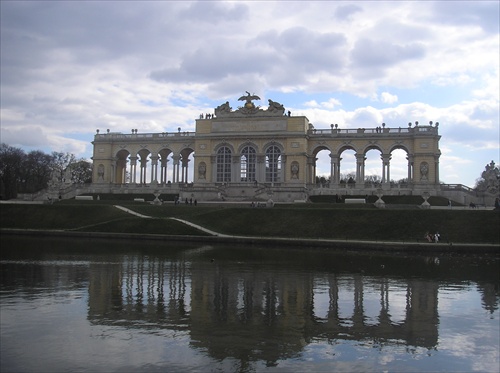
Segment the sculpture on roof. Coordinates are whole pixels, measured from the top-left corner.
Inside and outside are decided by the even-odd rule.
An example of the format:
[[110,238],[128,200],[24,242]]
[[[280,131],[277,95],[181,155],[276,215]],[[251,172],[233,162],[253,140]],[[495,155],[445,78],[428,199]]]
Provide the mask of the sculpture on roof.
[[283,116],[285,109],[282,104],[279,103],[272,100],[268,100],[269,105],[266,111],[253,103],[254,100],[261,100],[259,96],[252,94],[248,91],[246,91],[246,95],[241,96],[237,101],[245,101],[245,104],[237,109],[238,110],[233,111],[228,102],[222,104],[215,108],[215,115],[217,118],[226,117],[241,117],[254,116],[256,117]]
[[270,112],[275,112],[281,114],[279,115],[283,115],[285,110],[284,106],[281,104],[270,99],[268,101],[269,105],[268,110]]
[[237,100],[242,101],[246,101],[245,105],[243,106],[247,109],[254,109],[255,107],[254,102],[253,104],[252,100],[260,100],[260,97],[254,94],[255,95],[252,95],[247,91],[246,90],[247,96],[242,96]]

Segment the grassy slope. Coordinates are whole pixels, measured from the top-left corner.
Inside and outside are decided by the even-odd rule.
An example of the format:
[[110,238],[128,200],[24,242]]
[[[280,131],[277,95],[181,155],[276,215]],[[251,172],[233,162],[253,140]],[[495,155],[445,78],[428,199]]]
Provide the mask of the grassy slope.
[[193,222],[218,232],[234,235],[301,238],[322,238],[410,241],[422,240],[425,231],[440,232],[444,241],[457,242],[500,243],[500,214],[495,211],[461,210],[424,210],[414,209],[380,210],[368,205],[363,206],[355,205],[342,208],[322,204],[286,205],[278,205],[272,209],[243,207],[191,206],[167,204],[160,206],[138,203],[119,203],[133,210],[159,219],[144,219],[132,216],[102,201],[98,203],[59,203],[52,205],[0,205],[0,227],[5,228],[58,229],[73,229],[89,231],[130,232],[137,233],[201,235],[200,231],[177,222],[164,218],[171,217],[179,217]]

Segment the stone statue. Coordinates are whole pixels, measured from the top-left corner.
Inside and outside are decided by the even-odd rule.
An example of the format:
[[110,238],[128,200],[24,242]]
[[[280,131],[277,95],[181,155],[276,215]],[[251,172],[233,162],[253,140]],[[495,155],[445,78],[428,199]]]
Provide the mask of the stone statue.
[[242,101],[246,101],[245,105],[243,106],[247,109],[254,109],[255,107],[255,106],[252,101],[253,100],[260,100],[260,97],[256,95],[252,95],[247,91],[246,90],[247,96],[242,96],[237,100]]
[[206,177],[206,164],[203,162],[201,162],[198,167],[198,178],[201,179],[205,179]]
[[281,116],[282,115],[284,114],[285,109],[283,105],[270,99],[268,100],[269,104],[268,111],[271,112],[279,112]]
[[218,116],[224,116],[222,115],[227,114],[231,113],[232,108],[230,106],[228,101],[226,101],[226,103],[220,105],[216,108],[215,109],[215,115]]
[[422,162],[420,166],[420,175],[421,175],[420,179],[423,180],[428,180],[428,175],[429,167],[427,162]]
[[478,189],[482,191],[486,191],[494,194],[498,193],[500,189],[500,171],[499,167],[496,167],[494,161],[489,162],[491,163],[485,166],[485,171],[482,172],[481,176],[484,181],[478,185]]
[[98,181],[103,181],[104,179],[104,165],[100,164],[98,168]]
[[291,167],[291,178],[294,179],[298,179],[299,168],[299,164],[296,162],[292,162]]

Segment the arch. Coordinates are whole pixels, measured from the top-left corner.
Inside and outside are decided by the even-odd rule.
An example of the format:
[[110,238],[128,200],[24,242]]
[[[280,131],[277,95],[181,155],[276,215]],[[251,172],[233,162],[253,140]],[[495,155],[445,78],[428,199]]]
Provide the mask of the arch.
[[[139,173],[139,184],[146,184],[147,182],[148,166],[147,168],[148,162],[152,161],[151,160],[151,156],[152,154],[147,148],[143,148],[137,152],[140,170]],[[134,181],[135,181],[137,176],[135,172],[134,175],[130,175],[132,176]]]
[[[352,180],[355,181],[358,177],[356,172],[357,166],[356,157],[357,153],[357,149],[353,146],[349,145],[345,145],[339,148],[338,157],[338,168],[339,182],[347,185],[348,181]],[[350,152],[348,156],[345,155],[346,152]]]
[[252,145],[250,144],[243,147],[240,152],[240,182],[253,182],[256,180],[257,164],[257,149]]
[[369,146],[365,149],[364,156],[364,162],[363,169],[364,167],[363,181],[367,187],[378,187],[382,183],[383,177],[383,164],[381,160],[382,155],[384,151],[378,146]]
[[406,146],[395,146],[390,150],[391,158],[391,178],[395,182],[401,186],[401,184],[406,185],[411,182],[413,173],[414,173],[413,166],[413,162],[412,157]]
[[332,150],[326,145],[318,145],[312,149],[311,156],[312,154],[311,161],[308,166],[310,177],[310,183],[317,183],[317,178],[322,185],[329,181],[329,179],[331,183],[332,177],[332,163],[331,158]]
[[273,183],[277,182],[281,182],[282,172],[282,150],[277,144],[272,144],[266,148],[265,153],[265,165],[266,169],[265,174],[265,178],[266,182],[270,182]]
[[233,153],[230,147],[224,145],[219,147],[216,153],[216,173],[215,178],[216,182],[221,182],[223,183],[230,182],[232,174],[231,175],[232,155]]
[[228,148],[231,152],[233,155],[235,152],[235,150],[233,145],[229,143],[225,142],[224,142],[217,144],[214,148],[214,152],[216,155],[220,148],[224,147]]
[[278,142],[274,140],[271,141],[267,143],[263,146],[264,153],[268,151],[266,150],[268,149],[273,146],[274,146],[278,147],[281,153],[284,153],[285,148],[282,143]]
[[193,164],[193,156],[194,151],[193,149],[189,147],[184,147],[180,152],[180,157],[181,168],[180,177],[178,181],[180,182],[187,183],[189,180],[189,163]]
[[124,184],[131,179],[129,174],[127,178],[127,173],[126,169],[130,152],[125,149],[120,149],[116,154],[116,161],[114,166],[115,168],[114,172],[111,174],[114,175],[114,179],[111,180],[112,183]]
[[[161,184],[167,184],[169,180],[169,176],[172,181],[173,169],[169,171],[168,163],[172,160],[173,152],[170,148],[163,148],[159,150],[158,154],[160,158],[159,160],[160,162],[160,180],[159,180]],[[170,156],[170,161],[169,159]]]
[[245,141],[247,142],[241,143],[238,147],[238,154],[240,154],[242,153],[244,148],[248,146],[249,146],[255,149],[255,150],[258,154],[259,148],[259,147],[256,143],[249,141]]

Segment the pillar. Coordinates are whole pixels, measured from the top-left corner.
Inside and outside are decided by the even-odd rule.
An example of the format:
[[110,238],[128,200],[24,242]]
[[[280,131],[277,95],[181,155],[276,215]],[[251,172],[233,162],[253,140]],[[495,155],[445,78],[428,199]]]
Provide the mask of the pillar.
[[130,183],[136,183],[136,174],[137,156],[131,156],[130,159]]
[[383,168],[382,171],[382,183],[390,183],[390,164],[391,154],[382,154],[381,156]]
[[151,156],[151,176],[150,181],[151,183],[156,182],[157,182],[157,178],[158,162],[159,157],[156,154],[155,156]]
[[355,158],[356,156],[356,181],[357,185],[362,186],[364,185],[365,161],[366,159],[365,154],[360,154],[356,153]]
[[414,156],[409,154],[408,155],[406,159],[408,160],[408,173],[407,177],[408,179],[408,183],[412,183],[413,182],[414,174]]

